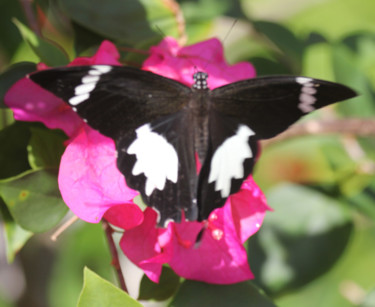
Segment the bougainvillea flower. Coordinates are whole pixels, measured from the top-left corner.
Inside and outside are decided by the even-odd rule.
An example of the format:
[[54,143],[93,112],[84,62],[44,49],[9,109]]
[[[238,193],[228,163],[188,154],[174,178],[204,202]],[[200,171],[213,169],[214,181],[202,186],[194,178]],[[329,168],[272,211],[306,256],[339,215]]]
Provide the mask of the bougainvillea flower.
[[233,82],[256,77],[255,69],[250,63],[244,62],[238,63],[234,65],[230,65],[224,60],[223,48],[220,41],[215,38],[184,47],[180,47],[174,38],[167,37],[158,45],[150,49],[150,55],[143,64],[142,69],[151,71],[155,73],[178,81],[188,86],[192,86],[194,82],[192,77],[195,72],[200,71],[207,72],[209,76],[208,81],[208,85],[211,90],[217,87]]
[[[73,136],[79,130],[83,123],[79,117],[68,105],[48,91],[43,89],[34,83],[29,79],[25,77],[16,82],[5,95],[4,100],[5,104],[12,109],[16,120],[25,121],[36,121],[44,123],[48,128],[55,129],[61,129],[69,136]],[[103,64],[114,65],[121,65],[118,61],[120,56],[115,46],[110,41],[104,41],[100,46],[96,54],[92,57],[78,57],[67,66]],[[38,70],[48,69],[48,66],[42,63],[37,66]]]
[[[120,243],[122,249],[129,259],[139,266],[151,280],[158,282],[163,263],[168,263],[177,274],[185,278],[218,284],[228,284],[235,283],[253,278],[247,259],[247,253],[243,244],[251,235],[257,231],[262,223],[265,214],[268,209],[264,196],[251,177],[244,182],[239,193],[229,197],[224,207],[214,210],[205,223],[193,222],[169,223],[166,229],[155,228],[157,214],[151,209],[146,209],[143,223],[137,227],[125,232]],[[199,244],[195,245],[197,236],[204,227],[203,235]]]
[[[70,138],[60,164],[59,185],[64,200],[73,212],[80,218],[89,222],[99,222],[103,217],[113,224],[126,230],[120,244],[125,254],[144,271],[151,280],[158,281],[164,263],[168,263],[177,274],[186,278],[213,283],[224,284],[239,282],[253,277],[248,264],[246,251],[242,244],[259,229],[268,208],[262,193],[250,176],[243,184],[239,192],[229,197],[224,206],[213,211],[207,221],[171,223],[165,228],[156,228],[157,213],[148,207],[143,213],[133,202],[133,198],[139,193],[128,188],[122,175],[116,168],[116,156],[114,142],[88,127],[63,102],[44,90],[30,83],[29,79],[22,79],[13,86],[6,96],[6,102],[14,111],[18,120],[41,121],[48,127],[63,129]],[[232,82],[254,77],[256,72],[250,63],[241,63],[231,66],[224,61],[222,46],[218,40],[213,39],[186,47],[180,47],[173,38],[165,38],[159,45],[150,49],[150,57],[143,63],[143,69],[174,79],[188,85],[193,83],[192,74],[199,70],[209,73],[209,85],[211,89]],[[84,65],[103,64],[118,65],[118,52],[110,42],[104,42],[92,58],[78,58],[69,65]],[[198,247],[195,243],[198,233],[203,233]],[[44,65],[39,65],[39,69],[46,69]],[[20,95],[19,86],[23,87]]]
[[[132,203],[132,199],[139,193],[127,187],[123,176],[116,166],[116,155],[115,146],[113,140],[86,126],[84,126],[74,139],[70,142],[62,156],[58,178],[59,186],[61,194],[65,202],[76,215],[85,221],[95,223],[99,222],[106,211],[111,207],[125,203]],[[141,210],[134,204],[132,205],[137,208],[134,214],[140,219],[137,210]]]

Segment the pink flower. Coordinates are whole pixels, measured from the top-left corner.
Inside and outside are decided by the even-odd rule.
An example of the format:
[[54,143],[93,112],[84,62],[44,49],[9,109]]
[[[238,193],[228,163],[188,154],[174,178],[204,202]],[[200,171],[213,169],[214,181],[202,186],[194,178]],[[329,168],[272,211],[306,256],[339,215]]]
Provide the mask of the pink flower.
[[[4,103],[12,109],[16,120],[25,121],[38,121],[44,123],[48,128],[55,129],[61,129],[69,136],[73,136],[79,129],[82,126],[83,122],[79,117],[68,105],[48,91],[43,89],[34,83],[29,79],[25,77],[16,82],[5,95],[4,99]],[[77,58],[67,66],[89,65],[98,64],[121,65],[118,61],[119,54],[115,46],[110,41],[104,41],[99,48],[96,54],[92,57],[83,57]],[[38,70],[49,69],[44,63],[38,64]]]
[[151,71],[157,74],[176,80],[189,86],[193,85],[193,74],[198,71],[202,71],[207,72],[209,76],[208,81],[208,85],[211,90],[215,88],[226,84],[245,79],[254,78],[256,74],[255,69],[250,63],[243,62],[233,65],[228,65],[224,58],[222,45],[219,40],[215,38],[184,47],[180,47],[175,39],[167,36],[159,45],[151,48],[149,57],[143,64],[142,69]]
[[[17,120],[40,121],[50,128],[60,128],[66,132],[70,139],[60,164],[59,185],[63,199],[73,212],[80,218],[89,222],[99,222],[103,217],[113,224],[126,230],[121,240],[120,245],[125,254],[146,273],[151,280],[158,281],[164,263],[168,263],[177,274],[186,278],[224,285],[254,278],[248,264],[246,251],[243,246],[244,242],[259,229],[268,208],[264,196],[250,176],[244,183],[239,192],[229,197],[225,205],[213,211],[206,222],[192,222],[170,223],[167,228],[156,228],[156,212],[149,207],[143,212],[133,202],[133,198],[139,193],[128,188],[122,175],[117,169],[114,142],[88,127],[62,101],[25,78],[17,82],[6,95],[5,101],[14,111]],[[180,48],[173,38],[165,38],[159,45],[151,48],[151,55],[143,64],[142,68],[174,79],[190,86],[193,82],[192,76],[194,72],[201,70],[209,74],[208,82],[211,89],[228,83],[256,76],[252,65],[248,63],[241,63],[231,66],[224,61],[221,43],[215,39]],[[118,52],[110,42],[104,42],[92,58],[78,58],[69,65],[81,65],[104,64],[118,65]],[[203,235],[199,245],[195,246],[197,236],[201,231]]]
[[[263,194],[253,180],[250,178],[243,183],[241,190],[237,194],[230,196],[223,208],[215,209],[205,223],[193,222],[170,223],[166,229],[154,228],[157,216],[153,209],[146,208],[143,223],[136,227],[125,232],[120,243],[122,249],[129,259],[139,266],[151,280],[158,282],[163,263],[168,263],[177,274],[185,278],[218,284],[229,284],[239,282],[253,278],[247,259],[247,254],[243,244],[246,240],[260,228],[266,211],[269,210]],[[203,236],[198,246],[194,246],[197,236],[204,227]]]

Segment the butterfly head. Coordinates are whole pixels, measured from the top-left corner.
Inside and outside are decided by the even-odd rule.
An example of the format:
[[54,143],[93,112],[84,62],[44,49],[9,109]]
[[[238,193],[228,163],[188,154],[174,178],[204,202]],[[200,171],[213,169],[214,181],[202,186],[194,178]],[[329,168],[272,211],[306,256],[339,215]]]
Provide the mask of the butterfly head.
[[208,75],[207,73],[198,71],[199,72],[194,73],[193,77],[194,81],[194,83],[192,87],[197,90],[206,90],[208,89],[207,78],[208,80]]

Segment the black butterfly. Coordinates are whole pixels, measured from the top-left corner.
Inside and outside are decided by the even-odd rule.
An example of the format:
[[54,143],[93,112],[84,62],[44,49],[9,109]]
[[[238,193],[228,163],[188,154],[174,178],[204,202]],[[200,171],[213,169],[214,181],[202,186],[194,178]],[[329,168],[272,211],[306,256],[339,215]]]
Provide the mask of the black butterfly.
[[[92,127],[115,141],[118,156],[116,164],[125,177],[128,186],[140,192],[145,203],[159,212],[159,225],[163,226],[168,220],[181,221],[182,210],[187,220],[202,220],[207,218],[212,210],[223,205],[228,196],[238,191],[243,181],[252,171],[257,153],[257,141],[273,137],[285,130],[303,115],[332,103],[356,96],[354,91],[343,85],[304,77],[282,76],[273,76],[250,79],[233,83],[211,90],[207,86],[207,74],[202,72],[194,74],[195,84],[190,88],[176,81],[145,71],[129,67],[94,65],[50,69],[29,75],[30,79],[64,100]],[[196,158],[203,164],[198,174]]]

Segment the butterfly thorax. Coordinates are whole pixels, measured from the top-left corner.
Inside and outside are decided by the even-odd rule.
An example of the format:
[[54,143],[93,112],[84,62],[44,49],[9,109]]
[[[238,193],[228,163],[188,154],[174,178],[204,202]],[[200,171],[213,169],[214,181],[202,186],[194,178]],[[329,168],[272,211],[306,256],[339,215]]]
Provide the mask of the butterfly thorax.
[[207,82],[208,74],[204,72],[199,71],[195,73],[194,73],[193,77],[194,81],[192,88],[196,90],[208,90],[208,86]]
[[207,83],[208,74],[203,72],[198,72],[193,75],[194,83],[192,87],[193,91],[192,98],[189,103],[189,107],[192,123],[191,127],[193,131],[194,146],[194,150],[198,155],[200,162],[203,163],[206,157],[207,149],[208,151],[209,129],[208,125],[209,123],[209,110],[210,106],[209,101],[207,98],[207,91],[209,91]]

